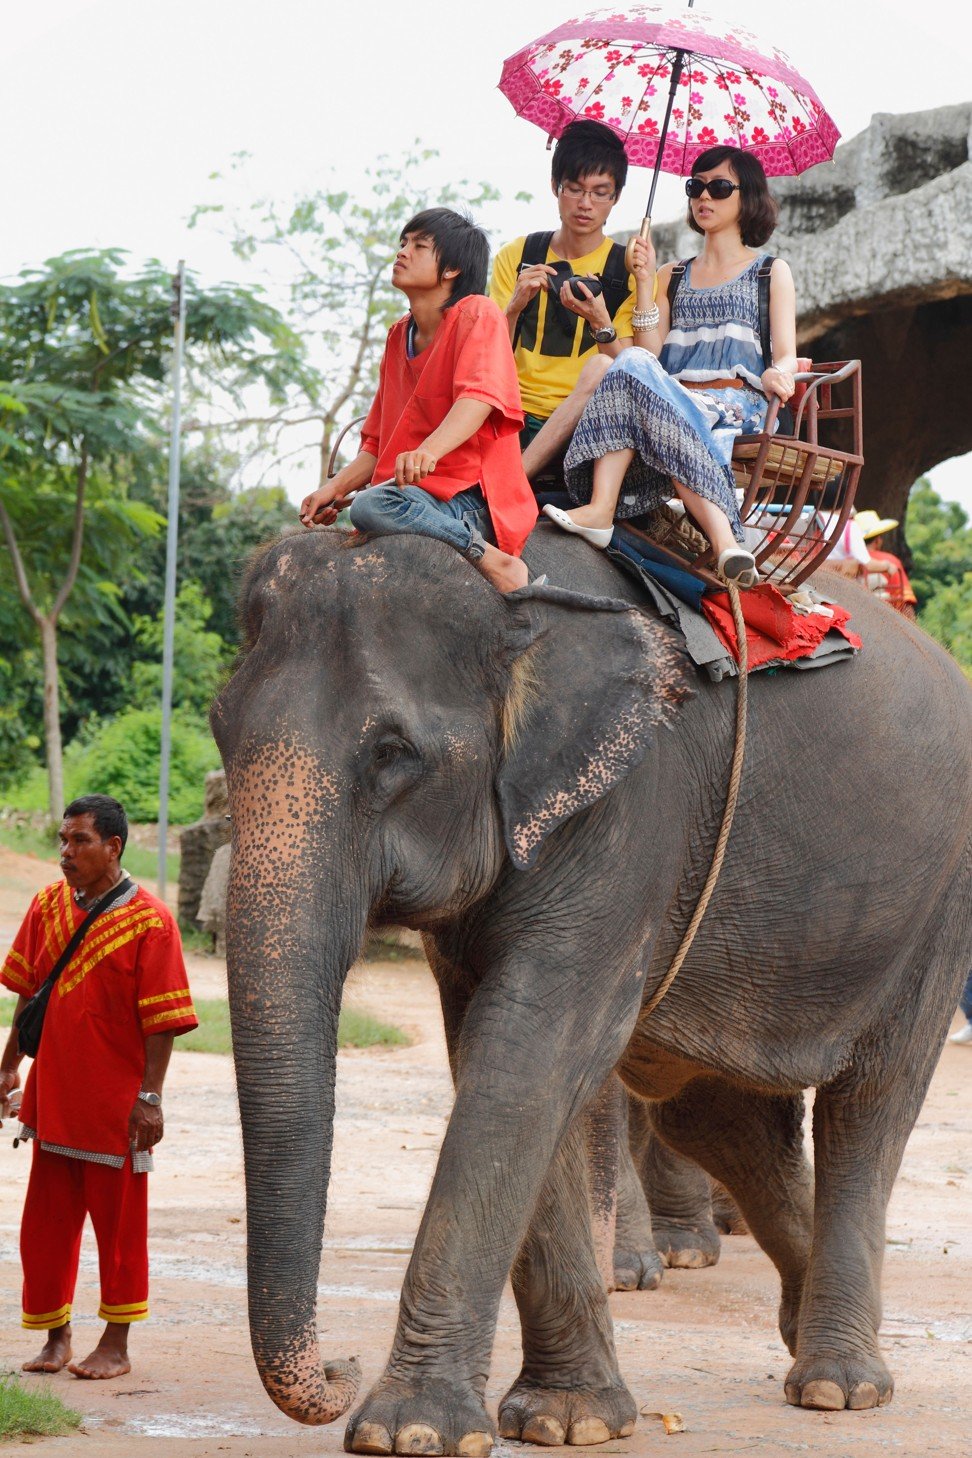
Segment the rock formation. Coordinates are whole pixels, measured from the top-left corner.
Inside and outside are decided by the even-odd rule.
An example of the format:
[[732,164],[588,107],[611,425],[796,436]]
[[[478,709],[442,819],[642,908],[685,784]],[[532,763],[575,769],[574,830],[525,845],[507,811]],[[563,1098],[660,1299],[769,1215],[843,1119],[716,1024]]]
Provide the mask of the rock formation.
[[180,869],[178,891],[178,917],[180,925],[186,928],[195,927],[201,896],[215,851],[230,840],[227,791],[224,771],[218,770],[205,775],[204,810],[202,819],[182,830],[180,838]]

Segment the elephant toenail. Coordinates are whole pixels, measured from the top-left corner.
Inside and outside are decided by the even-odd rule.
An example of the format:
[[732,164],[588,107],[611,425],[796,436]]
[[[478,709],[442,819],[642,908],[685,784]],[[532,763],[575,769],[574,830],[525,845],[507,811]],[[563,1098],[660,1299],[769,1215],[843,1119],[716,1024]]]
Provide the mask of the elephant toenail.
[[822,1379],[811,1381],[804,1385],[801,1398],[801,1407],[830,1411],[842,1410],[846,1404],[845,1395],[842,1388],[835,1382]]
[[600,1444],[610,1439],[612,1435],[609,1429],[602,1419],[592,1417],[578,1420],[572,1423],[567,1434],[567,1444],[574,1446],[582,1446]]
[[616,1436],[619,1438],[625,1438],[631,1435],[636,1425],[636,1419],[632,1419],[620,1427]]
[[801,1406],[801,1392],[799,1386],[794,1384],[789,1384],[785,1386],[785,1394],[786,1400],[790,1405]]
[[848,1396],[847,1407],[854,1410],[870,1409],[877,1406],[879,1401],[879,1394],[876,1385],[870,1382],[860,1382],[852,1389]]
[[426,1425],[414,1423],[403,1427],[397,1435],[394,1448],[395,1454],[409,1454],[442,1455],[444,1450],[442,1441],[437,1431]]
[[345,1450],[357,1453],[387,1455],[393,1453],[394,1449],[390,1433],[382,1424],[364,1421],[346,1435]]
[[486,1458],[492,1448],[492,1437],[488,1432],[474,1431],[466,1434],[460,1439],[457,1448],[457,1453],[464,1458]]
[[563,1446],[565,1442],[565,1431],[561,1423],[554,1418],[543,1416],[533,1416],[525,1423],[522,1429],[522,1441],[548,1446]]

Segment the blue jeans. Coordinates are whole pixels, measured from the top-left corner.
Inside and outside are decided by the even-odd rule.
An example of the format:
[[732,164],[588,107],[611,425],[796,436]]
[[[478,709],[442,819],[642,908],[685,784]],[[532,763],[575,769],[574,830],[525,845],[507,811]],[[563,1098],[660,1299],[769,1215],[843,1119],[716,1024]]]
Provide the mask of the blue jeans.
[[972,1023],[972,971],[970,971],[967,979],[966,984],[960,999],[960,1007],[968,1022]]
[[418,486],[382,486],[365,489],[354,498],[349,509],[350,521],[356,530],[377,535],[408,533],[429,537],[445,542],[474,563],[482,559],[490,526],[487,506],[479,485],[460,492],[447,501],[435,497]]

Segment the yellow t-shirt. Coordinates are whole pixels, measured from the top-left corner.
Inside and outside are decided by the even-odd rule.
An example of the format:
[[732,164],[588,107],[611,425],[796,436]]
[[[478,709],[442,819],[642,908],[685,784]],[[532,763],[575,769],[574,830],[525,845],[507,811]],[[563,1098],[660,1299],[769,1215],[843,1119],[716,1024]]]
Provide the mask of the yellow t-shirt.
[[[540,290],[536,328],[522,329],[514,352],[524,412],[542,418],[548,418],[575,387],[583,364],[597,350],[584,320],[569,313],[545,290]],[[526,237],[521,237],[504,246],[495,257],[490,285],[490,295],[504,312],[514,291]],[[603,273],[613,241],[609,236],[596,251],[570,261],[577,275]],[[630,339],[633,335],[632,316],[635,298],[633,286],[612,320],[619,338]],[[549,247],[545,262],[558,262],[558,255]]]

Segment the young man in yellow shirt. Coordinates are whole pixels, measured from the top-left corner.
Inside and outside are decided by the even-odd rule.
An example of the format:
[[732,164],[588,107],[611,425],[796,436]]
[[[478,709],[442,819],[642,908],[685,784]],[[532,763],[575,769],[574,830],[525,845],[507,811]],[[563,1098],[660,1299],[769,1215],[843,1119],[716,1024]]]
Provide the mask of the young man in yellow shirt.
[[[604,227],[627,179],[627,157],[617,136],[599,122],[580,120],[566,127],[552,155],[551,187],[558,204],[560,226],[556,231],[519,238],[501,248],[494,262],[489,294],[506,314],[527,422],[521,435],[524,473],[533,482],[545,467],[558,464],[587,401],[620,349],[632,345],[634,288],[623,262],[624,247],[605,236]],[[603,290],[595,296],[585,285],[573,288],[564,281],[567,275],[600,277]]]

